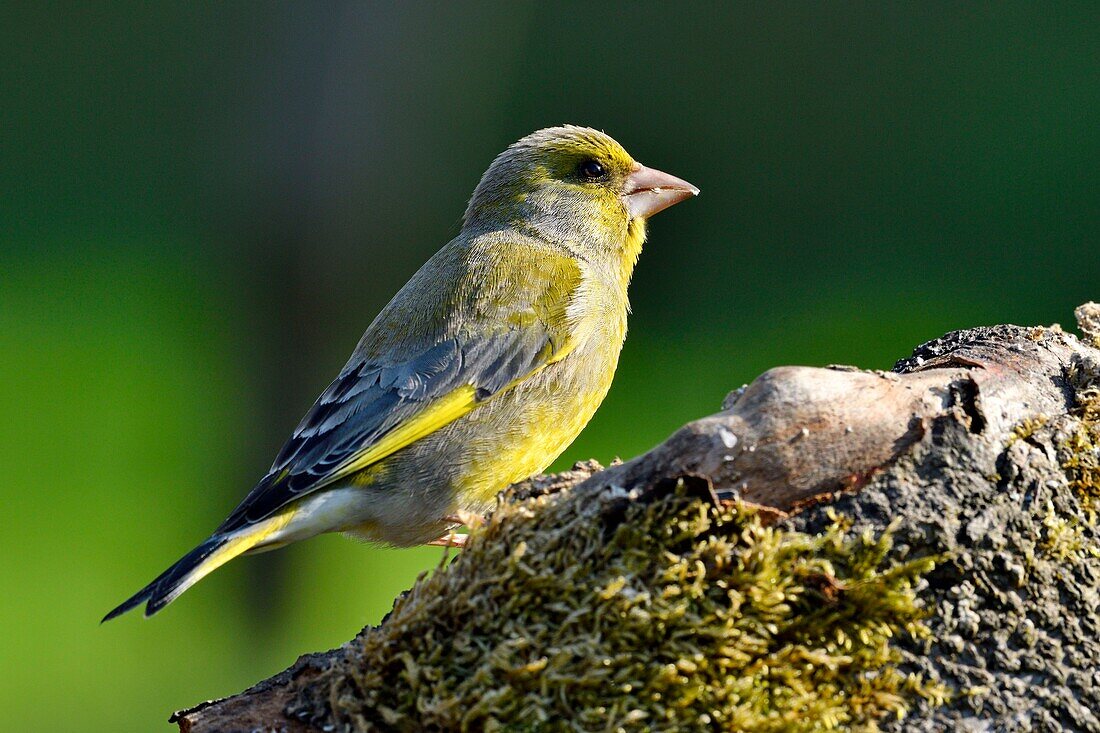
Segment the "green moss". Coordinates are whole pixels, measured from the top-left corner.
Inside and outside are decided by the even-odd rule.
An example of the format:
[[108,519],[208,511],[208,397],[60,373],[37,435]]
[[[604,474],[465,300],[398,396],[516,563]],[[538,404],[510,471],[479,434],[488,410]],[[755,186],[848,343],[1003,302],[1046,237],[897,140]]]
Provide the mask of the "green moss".
[[1100,375],[1077,366],[1070,374],[1070,380],[1076,387],[1076,425],[1060,447],[1063,457],[1063,466],[1074,490],[1088,512],[1093,516],[1100,500]]
[[1075,518],[1067,518],[1060,515],[1055,509],[1052,503],[1048,502],[1047,511],[1042,523],[1043,534],[1038,547],[1045,553],[1058,560],[1081,559],[1087,555],[1100,558],[1100,550],[1089,539],[1083,525]]
[[1039,415],[1038,416],[1026,419],[1022,421],[1014,428],[1013,432],[1008,441],[1008,447],[1020,440],[1026,440],[1030,438],[1047,425],[1050,419],[1047,415]]
[[1030,439],[1049,427],[1048,435],[1055,434],[1061,464],[1071,488],[1087,518],[1083,523],[1077,515],[1058,511],[1053,503],[1048,501],[1046,513],[1042,520],[1043,531],[1037,549],[1058,560],[1075,560],[1087,556],[1100,556],[1100,550],[1089,539],[1085,523],[1095,523],[1096,504],[1100,499],[1100,389],[1097,385],[1100,380],[1096,367],[1093,363],[1079,362],[1070,368],[1066,379],[1074,391],[1074,408],[1069,415],[1052,422],[1048,416],[1042,415],[1024,421],[1017,426],[1008,442],[1008,447],[1017,441]]
[[886,566],[891,536],[853,535],[838,522],[821,537],[763,526],[758,517],[741,507],[717,507],[690,496],[682,486],[646,503],[621,498],[612,502],[567,491],[504,503],[455,563],[418,582],[380,627],[366,631],[348,646],[345,658],[314,686],[312,695],[336,730],[575,731],[674,731],[711,730],[767,731],[874,730],[885,716],[903,716],[913,696],[939,699],[943,690],[898,670],[899,655],[890,642],[898,635],[925,636],[924,613],[914,591],[919,577],[934,566],[930,558]]

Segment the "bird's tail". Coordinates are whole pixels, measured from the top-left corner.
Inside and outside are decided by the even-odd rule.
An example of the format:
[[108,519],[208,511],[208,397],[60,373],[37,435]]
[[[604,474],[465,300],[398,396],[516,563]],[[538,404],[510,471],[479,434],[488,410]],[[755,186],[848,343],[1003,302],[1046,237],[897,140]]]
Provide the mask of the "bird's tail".
[[208,574],[239,555],[267,544],[267,540],[288,522],[279,515],[227,534],[215,534],[188,553],[150,583],[110,612],[102,619],[101,623],[116,617],[146,602],[145,617],[150,616],[159,611]]

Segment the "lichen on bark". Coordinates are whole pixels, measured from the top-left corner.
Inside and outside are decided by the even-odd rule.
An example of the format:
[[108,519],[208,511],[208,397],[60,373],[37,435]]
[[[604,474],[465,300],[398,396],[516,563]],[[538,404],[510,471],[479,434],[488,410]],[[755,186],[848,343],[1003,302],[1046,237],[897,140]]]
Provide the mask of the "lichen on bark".
[[[1100,447],[1096,439],[1100,361],[1072,354],[1057,374],[1055,387],[1066,394],[1066,409],[1027,418],[1003,441],[978,439],[966,421],[946,417],[931,425],[924,439],[904,458],[860,490],[825,508],[813,508],[792,520],[792,525],[813,533],[827,526],[834,511],[850,518],[855,528],[875,528],[900,516],[889,560],[898,563],[913,555],[940,554],[946,557],[929,576],[922,599],[934,609],[926,623],[930,633],[919,639],[899,638],[906,669],[947,687],[954,694],[942,705],[934,706],[920,700],[910,716],[887,727],[900,731],[982,730],[1100,731],[1100,643],[1100,622],[1095,611],[1100,602],[1100,539],[1092,506]],[[1029,337],[1039,349],[1052,348],[1067,337],[1053,329]]]

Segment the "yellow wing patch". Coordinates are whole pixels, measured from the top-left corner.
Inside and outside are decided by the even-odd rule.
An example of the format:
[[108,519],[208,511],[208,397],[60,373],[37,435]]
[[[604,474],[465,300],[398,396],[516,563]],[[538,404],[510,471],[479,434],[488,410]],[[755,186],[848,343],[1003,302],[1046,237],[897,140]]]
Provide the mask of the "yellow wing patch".
[[[435,401],[407,422],[397,427],[378,442],[336,470],[317,484],[318,488],[347,477],[366,469],[403,448],[431,434],[472,411],[479,404],[474,387],[468,385],[456,389]],[[506,392],[553,364],[564,358],[576,347],[571,338],[555,353],[549,355],[544,364],[510,383],[496,394]]]
[[475,387],[465,386],[454,390],[435,401],[407,422],[398,426],[375,444],[342,466],[318,483],[318,487],[328,484],[365,469],[401,449],[430,434],[472,411],[477,404]]

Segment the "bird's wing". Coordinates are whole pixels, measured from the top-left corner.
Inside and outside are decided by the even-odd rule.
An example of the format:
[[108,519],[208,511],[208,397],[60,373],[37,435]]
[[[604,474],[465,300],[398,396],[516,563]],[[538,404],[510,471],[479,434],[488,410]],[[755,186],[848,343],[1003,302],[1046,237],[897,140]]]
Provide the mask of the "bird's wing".
[[[498,272],[473,273],[501,286],[479,286],[473,298],[458,294],[470,319],[444,319],[448,322],[471,321],[485,325],[441,329],[434,339],[409,337],[415,351],[405,355],[402,342],[391,337],[400,324],[387,322],[391,313],[416,321],[416,315],[400,304],[404,293],[417,283],[415,277],[371,326],[352,359],[311,408],[280,452],[269,472],[218,529],[224,533],[264,519],[292,501],[364,469],[455,420],[559,360],[574,348],[564,310],[581,279],[577,265],[555,254],[549,266],[536,266],[510,278]],[[384,345],[371,346],[372,331],[384,330],[375,341]],[[436,302],[444,302],[456,294],[447,292]],[[422,296],[413,310],[424,311]],[[492,261],[480,265],[492,268]]]

